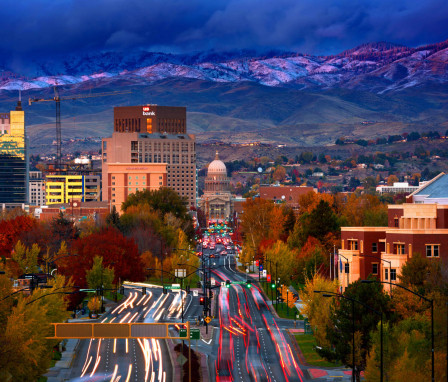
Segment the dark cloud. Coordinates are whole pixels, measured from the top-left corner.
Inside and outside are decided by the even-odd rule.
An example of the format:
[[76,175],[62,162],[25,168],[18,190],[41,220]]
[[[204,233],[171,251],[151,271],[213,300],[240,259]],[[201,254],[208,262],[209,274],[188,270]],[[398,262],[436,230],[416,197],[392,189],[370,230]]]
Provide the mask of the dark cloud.
[[412,46],[444,40],[448,37],[446,22],[448,18],[448,2],[444,0],[427,0],[423,1],[399,0],[191,0],[39,0],[29,1],[3,0],[0,34],[0,55],[5,59],[20,63],[31,59],[102,50],[142,48],[152,50],[183,52],[213,49],[218,50],[241,49],[283,49],[315,54],[331,54],[371,41],[388,41]]

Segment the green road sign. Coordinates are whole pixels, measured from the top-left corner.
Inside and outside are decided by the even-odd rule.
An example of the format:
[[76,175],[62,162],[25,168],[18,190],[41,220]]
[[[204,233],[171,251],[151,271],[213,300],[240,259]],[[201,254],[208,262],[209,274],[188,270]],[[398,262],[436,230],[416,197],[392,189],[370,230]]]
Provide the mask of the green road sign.
[[96,290],[94,289],[81,289],[78,291],[83,292],[96,292]]
[[200,330],[198,329],[190,329],[190,339],[195,340],[199,340],[200,338]]
[[180,286],[171,285],[173,286],[171,286],[167,285],[169,286],[164,286],[165,289],[169,289],[171,290],[176,289],[180,289]]
[[185,337],[186,339],[187,335],[187,329],[179,329],[179,337]]
[[246,281],[233,281],[230,283],[235,284],[246,284]]

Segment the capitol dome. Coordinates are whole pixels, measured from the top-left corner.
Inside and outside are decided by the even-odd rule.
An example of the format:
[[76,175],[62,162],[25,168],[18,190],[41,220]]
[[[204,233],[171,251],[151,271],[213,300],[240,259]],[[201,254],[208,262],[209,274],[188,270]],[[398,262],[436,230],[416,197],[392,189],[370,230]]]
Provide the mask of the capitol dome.
[[209,166],[208,167],[208,175],[216,174],[222,174],[226,175],[227,173],[226,167],[224,163],[220,160],[219,159],[218,154],[218,150],[216,153],[215,160],[211,162]]

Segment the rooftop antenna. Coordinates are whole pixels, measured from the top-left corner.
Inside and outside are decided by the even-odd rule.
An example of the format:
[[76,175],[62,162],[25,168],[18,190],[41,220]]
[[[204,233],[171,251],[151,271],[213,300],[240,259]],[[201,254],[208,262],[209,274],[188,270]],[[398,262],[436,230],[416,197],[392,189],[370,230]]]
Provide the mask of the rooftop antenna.
[[21,97],[21,89],[19,89],[19,99],[16,107],[16,111],[22,111],[23,109],[22,110]]

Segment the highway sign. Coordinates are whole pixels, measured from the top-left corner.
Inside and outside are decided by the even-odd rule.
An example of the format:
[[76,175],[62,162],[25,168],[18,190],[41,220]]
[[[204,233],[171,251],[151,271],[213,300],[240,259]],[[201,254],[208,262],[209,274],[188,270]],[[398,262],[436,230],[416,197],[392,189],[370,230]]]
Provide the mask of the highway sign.
[[186,357],[181,354],[176,358],[176,359],[178,363],[182,366],[189,360]]
[[199,340],[200,338],[200,330],[198,329],[190,329],[190,339],[195,340]]
[[176,289],[180,289],[180,285],[173,284],[172,286],[166,285],[168,286],[164,286],[165,289],[176,290]]
[[185,278],[186,274],[186,270],[184,269],[175,269],[175,276],[179,278]]
[[215,287],[216,283],[214,278],[210,278],[210,282],[213,287],[214,285]]
[[210,323],[212,319],[210,319],[212,318],[208,316],[207,317],[206,316],[204,320],[207,324]]
[[193,290],[193,296],[196,297],[198,296],[198,291],[197,290]]
[[246,284],[246,281],[232,281],[232,284]]
[[179,337],[185,337],[186,339],[187,335],[187,329],[179,329]]

